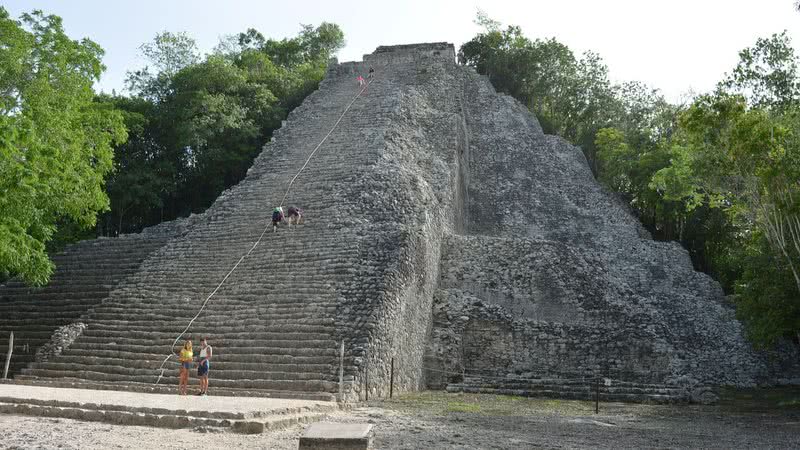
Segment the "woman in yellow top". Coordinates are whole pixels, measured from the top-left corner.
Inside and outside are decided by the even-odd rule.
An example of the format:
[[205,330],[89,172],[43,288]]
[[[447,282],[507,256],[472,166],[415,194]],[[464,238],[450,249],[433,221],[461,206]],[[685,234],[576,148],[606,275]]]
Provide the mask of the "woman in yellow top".
[[187,391],[189,378],[189,370],[192,366],[193,357],[192,342],[187,340],[179,354],[180,369],[179,374],[179,391],[180,395],[187,395]]

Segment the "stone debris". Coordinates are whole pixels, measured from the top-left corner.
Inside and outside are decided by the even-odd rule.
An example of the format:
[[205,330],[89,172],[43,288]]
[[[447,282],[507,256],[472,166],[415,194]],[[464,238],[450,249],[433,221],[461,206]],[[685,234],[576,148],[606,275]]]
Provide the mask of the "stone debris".
[[35,362],[44,362],[53,357],[61,355],[64,350],[68,349],[71,344],[81,335],[86,328],[86,324],[78,322],[60,327],[54,332],[49,341],[37,349],[35,356]]

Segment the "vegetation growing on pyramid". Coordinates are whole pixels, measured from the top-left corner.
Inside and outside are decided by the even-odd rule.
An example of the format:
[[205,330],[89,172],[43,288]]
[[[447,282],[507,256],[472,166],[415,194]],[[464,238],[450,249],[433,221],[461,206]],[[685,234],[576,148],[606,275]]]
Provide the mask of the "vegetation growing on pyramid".
[[739,64],[721,80],[714,92],[697,95],[680,105],[668,103],[659,91],[635,82],[615,85],[609,81],[607,68],[596,54],[586,53],[580,58],[557,40],[529,40],[518,26],[502,30],[500,24],[479,13],[478,22],[485,30],[460,48],[459,59],[489,77],[495,86],[526,104],[536,114],[546,132],[560,135],[581,146],[597,178],[627,201],[656,239],[678,241],[689,251],[696,269],[712,274],[737,301],[739,316],[748,324],[751,336],[760,344],[771,344],[781,337],[795,338],[800,331],[800,83],[797,57],[786,32],[757,40],[754,46],[741,50]]

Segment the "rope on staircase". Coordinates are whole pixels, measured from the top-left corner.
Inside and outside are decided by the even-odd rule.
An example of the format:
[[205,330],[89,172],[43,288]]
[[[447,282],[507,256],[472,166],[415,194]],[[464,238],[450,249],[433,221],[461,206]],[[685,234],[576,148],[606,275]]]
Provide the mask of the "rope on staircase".
[[[258,239],[253,245],[239,260],[225,276],[217,286],[208,296],[203,303],[195,316],[191,319],[186,327],[176,338],[170,348],[170,353],[162,362],[159,368],[159,374],[155,384],[158,384],[163,377],[165,370],[164,366],[171,357],[175,355],[174,350],[175,346],[189,329],[195,320],[199,317],[211,298],[215,295],[225,282],[246,257],[247,258],[259,244],[272,224],[268,223],[261,233]],[[279,205],[282,207],[290,191],[293,184],[300,174],[307,166],[310,161],[323,144],[338,126],[343,118],[355,102],[370,85],[374,78],[370,78],[368,82],[363,87],[353,98],[328,132],[311,153],[303,165],[289,182],[287,189]]]
[[306,167],[317,151],[334,131],[350,108],[354,103],[370,85],[374,78],[370,78],[369,80],[359,92],[350,102],[333,126],[311,153],[303,165],[290,181],[287,187],[287,189],[278,207],[282,207],[290,191],[293,184],[297,178]]

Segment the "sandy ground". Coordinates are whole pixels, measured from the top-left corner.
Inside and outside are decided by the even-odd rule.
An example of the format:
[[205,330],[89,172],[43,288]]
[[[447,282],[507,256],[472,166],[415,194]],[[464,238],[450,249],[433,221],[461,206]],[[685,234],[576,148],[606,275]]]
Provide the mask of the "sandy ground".
[[[369,422],[375,425],[374,449],[491,448],[498,449],[549,448],[800,448],[800,410],[796,408],[766,408],[735,410],[724,405],[711,407],[602,404],[600,414],[594,415],[594,404],[582,402],[436,393],[424,393],[404,397],[392,402],[377,402],[333,414],[328,420],[342,422]],[[304,426],[297,426],[283,431],[259,435],[245,435],[206,429],[173,430],[75,421],[73,420],[0,415],[0,448],[62,448],[66,449],[153,448],[182,448],[225,449],[248,448],[296,449]]]

